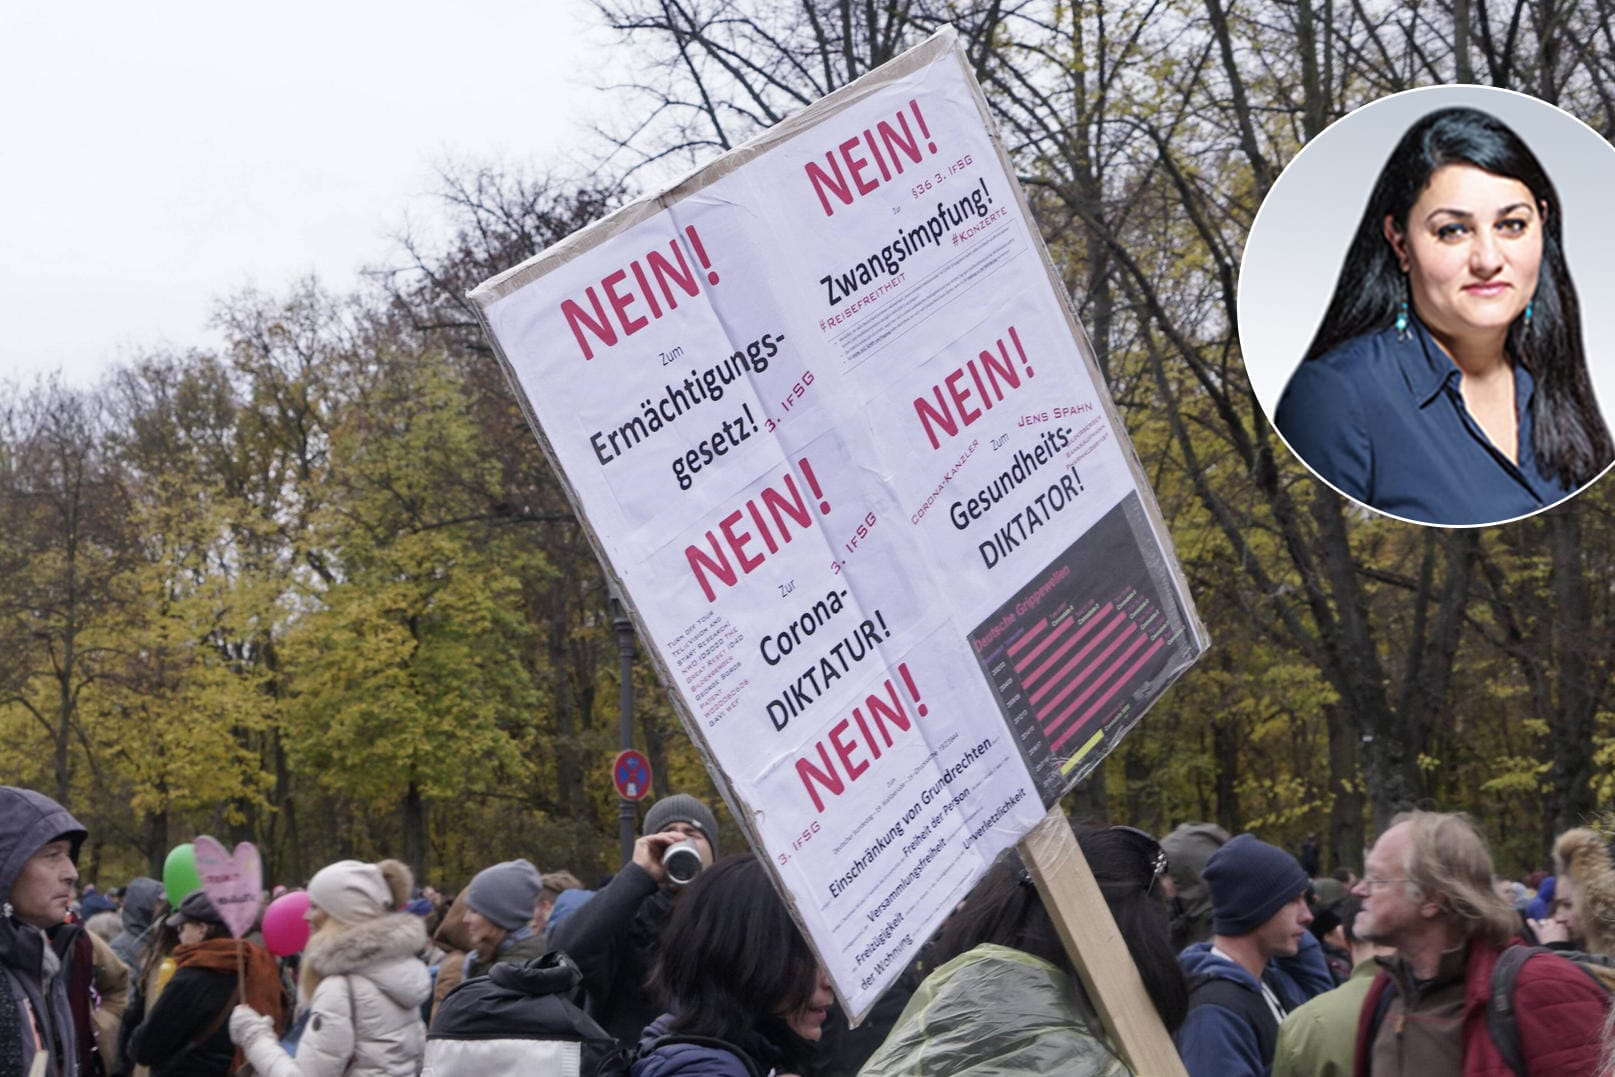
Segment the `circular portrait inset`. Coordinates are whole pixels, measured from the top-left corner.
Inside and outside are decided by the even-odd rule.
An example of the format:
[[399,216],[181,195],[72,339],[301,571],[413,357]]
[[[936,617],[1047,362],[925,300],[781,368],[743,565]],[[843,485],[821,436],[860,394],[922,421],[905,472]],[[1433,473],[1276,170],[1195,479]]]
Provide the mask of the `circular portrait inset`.
[[1266,196],[1251,230],[1242,266],[1238,315],[1244,357],[1257,398],[1291,450],[1328,485],[1368,507],[1409,522],[1453,526],[1495,524],[1539,512],[1585,487],[1611,466],[1615,447],[1598,401],[1615,401],[1615,320],[1607,313],[1615,248],[1615,217],[1603,205],[1615,183],[1615,151],[1595,132],[1559,109],[1524,95],[1487,87],[1450,86],[1404,92],[1360,108],[1331,126],[1299,153]]

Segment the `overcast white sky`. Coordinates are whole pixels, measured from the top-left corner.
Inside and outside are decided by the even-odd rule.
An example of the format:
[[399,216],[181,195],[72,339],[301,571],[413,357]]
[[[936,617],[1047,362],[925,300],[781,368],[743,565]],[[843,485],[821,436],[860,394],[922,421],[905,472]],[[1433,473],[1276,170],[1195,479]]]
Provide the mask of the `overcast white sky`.
[[463,0],[454,4],[416,0],[285,0],[257,7],[197,2],[39,4],[0,0],[0,353],[0,385],[59,367],[70,383],[88,387],[112,364],[152,347],[212,344],[206,325],[212,301],[250,284],[273,293],[311,271],[337,290],[354,284],[359,268],[387,260],[404,222],[436,220],[434,166],[451,157],[564,170],[587,160],[594,145],[587,127],[607,118],[608,100],[594,86],[624,73],[583,0]]

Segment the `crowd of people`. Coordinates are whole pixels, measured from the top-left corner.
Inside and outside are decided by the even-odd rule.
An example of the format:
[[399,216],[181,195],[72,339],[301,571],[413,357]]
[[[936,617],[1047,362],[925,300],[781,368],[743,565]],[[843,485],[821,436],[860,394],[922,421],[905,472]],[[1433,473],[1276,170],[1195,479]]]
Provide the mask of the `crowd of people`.
[[[308,941],[278,959],[255,931],[238,940],[201,889],[171,905],[161,883],[142,877],[106,894],[78,885],[77,854],[87,832],[64,806],[33,790],[0,787],[0,1077],[211,1077],[250,1072],[269,1077],[447,1077],[563,1073],[675,1077],[1129,1074],[1026,867],[1013,852],[999,859],[857,1029],[841,1013],[830,981],[760,861],[748,853],[720,856],[717,818],[696,796],[668,795],[649,808],[629,862],[592,891],[568,872],[543,873],[525,858],[486,866],[452,897],[419,885],[402,862],[340,860],[306,881]],[[1464,816],[1416,811],[1395,820],[1366,852],[1361,878],[1345,868],[1320,877],[1316,835],[1295,855],[1249,834],[1232,835],[1209,823],[1184,824],[1160,840],[1132,827],[1074,822],[1075,835],[1152,1004],[1191,1077],[1564,1074],[1615,1077],[1606,1042],[1615,1041],[1615,870],[1608,841],[1593,829],[1570,830],[1555,842],[1553,876],[1499,880],[1483,837]],[[680,855],[700,868],[669,870]]]

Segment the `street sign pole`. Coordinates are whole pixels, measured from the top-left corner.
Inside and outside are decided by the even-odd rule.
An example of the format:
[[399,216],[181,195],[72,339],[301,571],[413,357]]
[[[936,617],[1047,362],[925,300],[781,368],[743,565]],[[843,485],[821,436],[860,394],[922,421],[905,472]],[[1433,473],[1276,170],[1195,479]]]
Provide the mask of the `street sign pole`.
[[[633,700],[632,669],[635,650],[634,628],[622,598],[616,586],[611,584],[609,601],[612,617],[612,624],[619,652],[619,682],[620,732],[619,747],[623,752],[633,748],[632,710]],[[625,797],[619,797],[619,864],[626,864],[631,860],[637,831],[635,802]]]

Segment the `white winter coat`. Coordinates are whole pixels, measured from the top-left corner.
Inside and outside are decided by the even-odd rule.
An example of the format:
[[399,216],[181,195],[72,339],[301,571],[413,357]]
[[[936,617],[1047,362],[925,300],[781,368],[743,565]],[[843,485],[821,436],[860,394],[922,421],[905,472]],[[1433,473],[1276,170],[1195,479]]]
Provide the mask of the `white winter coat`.
[[322,978],[307,1005],[309,1016],[294,1058],[285,1053],[265,1020],[232,1021],[232,1032],[258,1077],[414,1077],[420,1070],[427,1035],[420,1008],[430,993],[430,976],[419,955],[427,942],[421,919],[409,913],[392,913],[336,933],[312,937],[303,958]]

